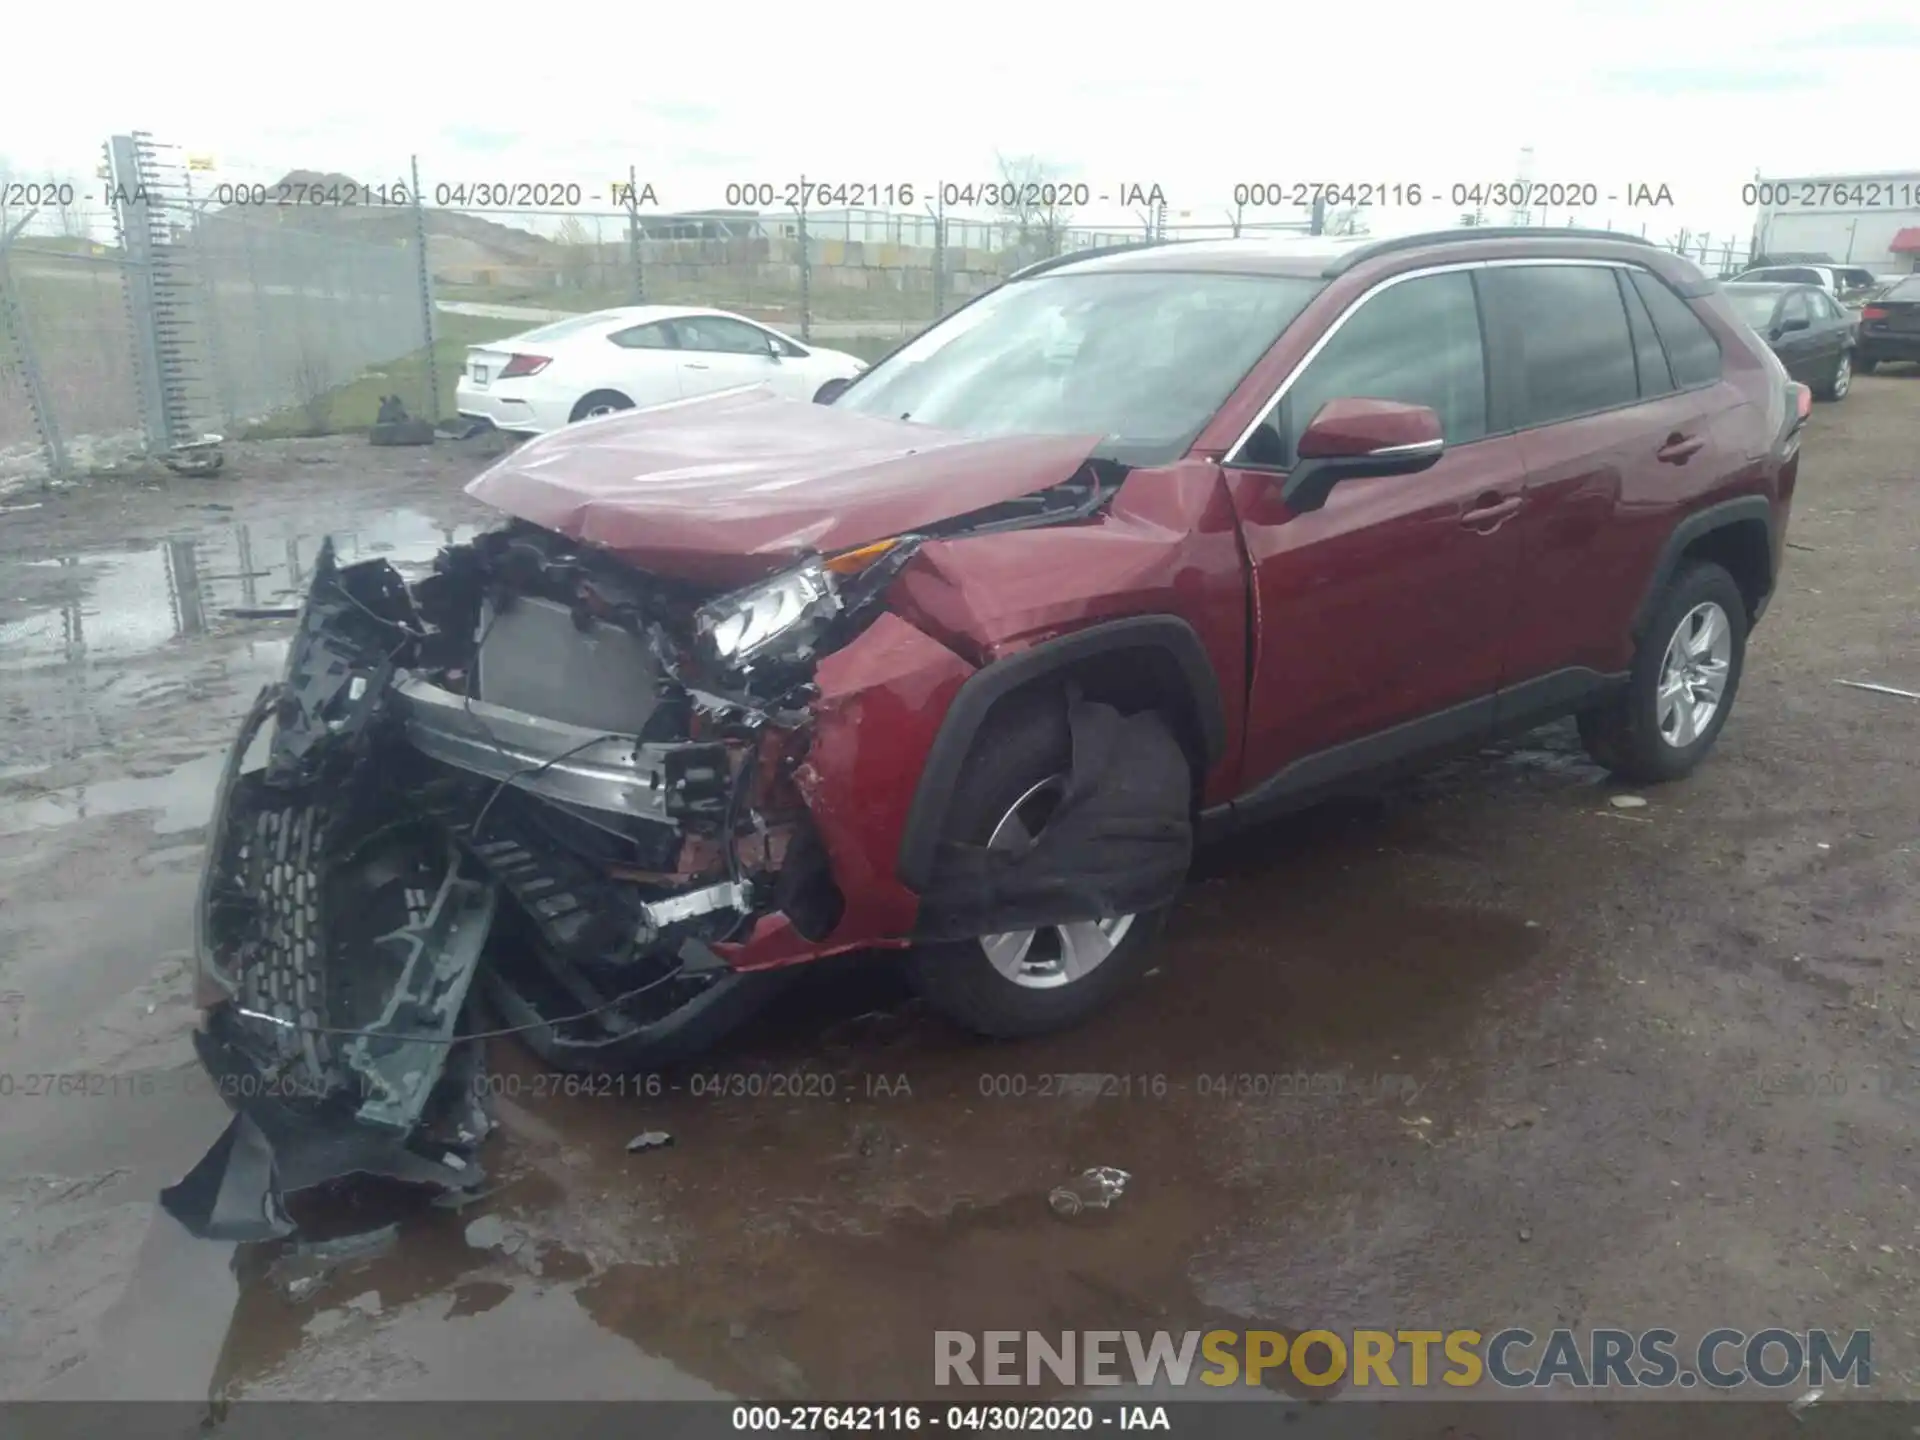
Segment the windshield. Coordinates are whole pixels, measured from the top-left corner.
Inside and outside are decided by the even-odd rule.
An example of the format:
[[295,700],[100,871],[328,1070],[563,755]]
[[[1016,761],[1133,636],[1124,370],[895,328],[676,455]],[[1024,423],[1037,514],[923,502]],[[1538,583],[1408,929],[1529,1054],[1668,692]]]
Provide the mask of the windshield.
[[1920,300],[1920,276],[1910,276],[1899,280],[1880,298],[1904,302]]
[[1159,464],[1181,456],[1246,373],[1323,285],[1317,278],[1137,271],[1051,275],[1004,285],[942,322],[869,371],[834,403],[855,412],[901,418],[983,437],[1019,433],[1094,434],[1103,437],[1096,454],[1134,464]]
[[1742,289],[1730,286],[1722,288],[1724,293],[1741,319],[1756,331],[1763,331],[1768,327],[1780,293],[1773,290]]
[[514,337],[515,342],[550,342],[584,331],[603,326],[619,318],[615,313],[604,311],[570,317],[520,334]]

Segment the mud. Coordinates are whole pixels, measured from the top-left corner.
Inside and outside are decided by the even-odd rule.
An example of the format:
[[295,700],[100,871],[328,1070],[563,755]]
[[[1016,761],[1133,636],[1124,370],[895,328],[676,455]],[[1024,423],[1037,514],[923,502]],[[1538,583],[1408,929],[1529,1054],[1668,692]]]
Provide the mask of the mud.
[[[1920,538],[1920,378],[1861,378],[1846,403],[1816,412],[1781,595],[1758,633],[1734,720],[1700,773],[1626,811],[1564,725],[1460,762],[1371,801],[1324,808],[1201,856],[1153,973],[1129,999],[1081,1030],[1037,1043],[982,1045],[922,1012],[885,958],[826,964],[775,1014],[694,1072],[580,1089],[501,1040],[490,1057],[501,1133],[485,1158],[498,1187],[463,1213],[376,1195],[304,1216],[323,1239],[400,1220],[397,1236],[304,1253],[191,1242],[152,1203],[226,1123],[190,1059],[189,913],[219,752],[256,689],[277,672],[291,624],[225,614],[295,599],[319,538],[412,565],[484,517],[459,491],[483,458],[453,445],[411,453],[334,440],[238,448],[217,480],[61,492],[0,527],[0,1184],[0,1395],[534,1398],[925,1395],[936,1329],[1573,1325],[1873,1328],[1877,1391],[1920,1394],[1915,1050],[1920,704],[1835,687],[1837,677],[1920,688],[1912,566]],[[1062,1223],[1045,1194],[1089,1165],[1118,1165],[1134,1177],[1114,1210]],[[671,1132],[672,1146],[627,1153],[643,1130]]]

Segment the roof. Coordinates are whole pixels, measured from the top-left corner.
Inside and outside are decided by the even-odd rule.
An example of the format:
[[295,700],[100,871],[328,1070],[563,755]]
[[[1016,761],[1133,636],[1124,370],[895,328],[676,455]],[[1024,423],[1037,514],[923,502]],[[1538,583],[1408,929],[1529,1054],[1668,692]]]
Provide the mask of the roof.
[[1889,244],[1889,250],[1894,253],[1913,253],[1920,252],[1920,227],[1907,227],[1899,230]]
[[1725,291],[1778,293],[1798,289],[1816,289],[1820,287],[1797,282],[1752,282],[1735,280],[1723,283],[1721,288]]
[[1657,267],[1676,258],[1639,236],[1616,232],[1548,227],[1459,227],[1394,237],[1289,235],[1120,245],[1076,255],[1072,252],[1028,267],[1013,278],[1020,279],[1054,270],[1079,274],[1114,271],[1200,271],[1307,276],[1330,279],[1376,258],[1432,252],[1463,261],[1483,252],[1502,257],[1545,255],[1598,258],[1635,258]]

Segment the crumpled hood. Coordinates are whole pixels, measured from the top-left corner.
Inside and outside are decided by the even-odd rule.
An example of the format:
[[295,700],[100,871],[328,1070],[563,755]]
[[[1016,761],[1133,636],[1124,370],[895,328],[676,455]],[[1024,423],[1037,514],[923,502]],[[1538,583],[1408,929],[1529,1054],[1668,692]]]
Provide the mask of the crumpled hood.
[[784,398],[758,386],[579,423],[531,440],[471,481],[466,493],[513,516],[613,553],[634,566],[664,576],[724,584],[742,583],[814,552],[830,552],[920,528],[1068,481],[1091,453],[1098,436],[1019,436],[984,439]]

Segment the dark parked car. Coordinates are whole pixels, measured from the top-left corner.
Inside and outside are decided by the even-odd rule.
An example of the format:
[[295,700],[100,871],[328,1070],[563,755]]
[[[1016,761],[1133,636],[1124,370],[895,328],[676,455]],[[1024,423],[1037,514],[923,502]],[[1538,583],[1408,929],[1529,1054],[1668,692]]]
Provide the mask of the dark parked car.
[[1857,362],[1862,371],[1868,373],[1882,361],[1920,361],[1920,274],[1902,278],[1868,303],[1860,312]]
[[197,946],[206,1016],[196,1046],[238,1113],[232,1130],[166,1203],[204,1233],[285,1233],[279,1194],[357,1170],[469,1189],[478,1183],[480,1035],[511,1031],[555,1068],[599,1072],[601,1094],[653,1093],[628,1076],[689,1056],[771,1000],[798,966],[845,950],[895,951],[930,1002],[976,1032],[1020,1036],[1079,1021],[1148,967],[1196,842],[1569,713],[1598,761],[1636,784],[1686,776],[1723,730],[1781,563],[1809,396],[1692,263],[1610,233],[1485,228],[1382,240],[1199,241],[1042,261],[947,317],[820,405],[748,389],[585,421],[530,441],[468,486],[507,518],[410,585],[385,561],[319,565],[282,682],[265,691],[237,741],[210,837]]
[[1838,401],[1848,393],[1857,350],[1859,319],[1823,290],[1809,285],[1752,284],[1733,282],[1722,287],[1735,312],[1767,341],[1792,378],[1809,386],[1819,399]]

